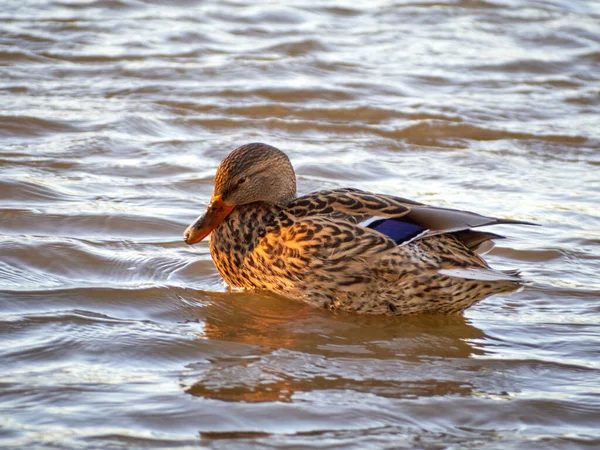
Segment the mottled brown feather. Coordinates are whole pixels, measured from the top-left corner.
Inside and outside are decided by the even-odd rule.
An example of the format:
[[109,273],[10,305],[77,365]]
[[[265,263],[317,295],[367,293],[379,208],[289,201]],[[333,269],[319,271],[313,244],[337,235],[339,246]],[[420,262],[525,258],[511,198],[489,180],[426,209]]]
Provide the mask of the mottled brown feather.
[[[234,287],[266,290],[315,305],[367,314],[399,314],[460,312],[480,300],[494,293],[513,291],[518,287],[518,283],[503,281],[486,283],[441,275],[437,271],[446,268],[488,267],[482,259],[451,234],[434,236],[401,246],[386,236],[369,228],[361,227],[347,217],[389,214],[393,205],[395,215],[400,212],[397,200],[385,199],[378,206],[371,202],[364,202],[359,192],[352,192],[353,201],[349,210],[344,197],[339,203],[328,190],[325,195],[318,193],[294,201],[287,207],[258,203],[240,206],[211,234],[210,249],[217,268],[227,283]],[[239,242],[236,258],[232,258],[231,242]],[[251,221],[249,217],[258,217],[264,220]]]
[[[497,235],[469,231],[474,226],[511,222],[462,211],[430,207],[404,198],[369,193],[349,188],[322,191],[295,198],[295,177],[287,156],[275,148],[261,144],[250,144],[239,148],[221,163],[215,182],[215,194],[236,207],[211,234],[210,251],[217,269],[227,283],[236,288],[266,290],[314,305],[368,314],[382,314],[449,313],[460,312],[489,295],[513,291],[521,285],[515,278],[482,281],[454,275],[491,271],[485,261],[471,249]],[[359,225],[367,217],[394,217],[414,223],[430,230],[413,240],[399,245],[381,232]],[[251,177],[247,187],[241,188],[239,180]]]

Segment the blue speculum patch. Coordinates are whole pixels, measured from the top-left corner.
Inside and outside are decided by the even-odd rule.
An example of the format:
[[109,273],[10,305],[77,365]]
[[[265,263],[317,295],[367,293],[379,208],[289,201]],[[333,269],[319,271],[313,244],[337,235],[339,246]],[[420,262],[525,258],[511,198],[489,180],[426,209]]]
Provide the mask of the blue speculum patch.
[[400,219],[388,218],[375,221],[367,226],[393,239],[396,243],[400,244],[409,240],[417,236],[423,232],[425,228],[409,222],[405,222]]

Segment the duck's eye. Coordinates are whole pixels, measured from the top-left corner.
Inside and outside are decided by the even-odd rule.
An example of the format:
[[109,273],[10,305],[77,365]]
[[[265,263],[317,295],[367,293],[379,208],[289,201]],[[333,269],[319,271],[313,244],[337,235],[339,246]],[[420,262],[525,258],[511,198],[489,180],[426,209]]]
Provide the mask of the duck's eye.
[[237,183],[237,187],[238,186],[242,184],[246,181],[246,177],[243,177],[239,179]]

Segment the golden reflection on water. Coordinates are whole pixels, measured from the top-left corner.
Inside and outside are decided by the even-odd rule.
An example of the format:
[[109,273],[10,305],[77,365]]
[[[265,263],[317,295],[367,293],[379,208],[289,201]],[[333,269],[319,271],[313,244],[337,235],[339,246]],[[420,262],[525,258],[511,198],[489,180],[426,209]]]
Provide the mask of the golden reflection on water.
[[[239,293],[231,295],[210,294],[215,304],[202,307],[197,314],[203,326],[201,338],[242,343],[260,349],[251,356],[231,357],[224,355],[215,357],[200,379],[187,386],[184,390],[190,395],[227,401],[264,402],[273,401],[292,401],[294,393],[319,390],[353,389],[397,398],[443,395],[468,395],[472,390],[471,384],[460,381],[441,381],[429,378],[407,381],[345,378],[343,374],[321,375],[317,366],[314,374],[307,376],[297,375],[292,367],[272,366],[263,359],[281,351],[300,352],[308,357],[304,364],[318,364],[323,362],[310,362],[310,355],[333,358],[364,358],[368,361],[390,360],[417,363],[444,358],[466,359],[475,354],[483,354],[482,350],[470,344],[474,340],[480,340],[485,337],[482,331],[472,325],[461,315],[437,315],[396,318],[358,316],[339,312],[333,313],[317,311],[300,303],[269,295]],[[232,307],[236,313],[229,320],[223,321],[219,312]],[[237,373],[235,380],[224,381],[224,371]]]

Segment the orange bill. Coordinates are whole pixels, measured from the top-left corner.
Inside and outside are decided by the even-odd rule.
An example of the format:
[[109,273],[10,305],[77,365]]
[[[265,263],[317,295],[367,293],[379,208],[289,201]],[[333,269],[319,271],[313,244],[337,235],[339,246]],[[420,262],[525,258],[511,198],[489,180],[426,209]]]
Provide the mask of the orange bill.
[[222,201],[220,197],[215,197],[208,206],[206,212],[201,216],[184,231],[184,240],[187,244],[192,245],[201,241],[213,231],[230,213],[234,208],[234,206],[226,204]]

